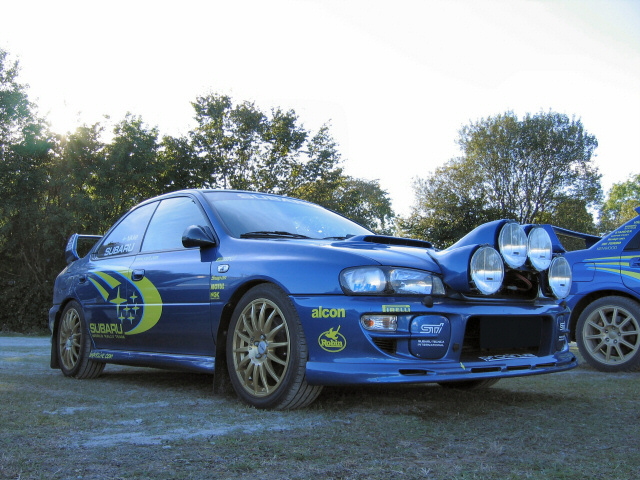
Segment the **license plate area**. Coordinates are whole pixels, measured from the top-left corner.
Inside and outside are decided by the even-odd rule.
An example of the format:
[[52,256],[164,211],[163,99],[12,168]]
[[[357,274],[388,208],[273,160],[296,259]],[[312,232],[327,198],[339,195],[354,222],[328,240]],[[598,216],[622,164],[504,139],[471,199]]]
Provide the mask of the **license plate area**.
[[466,326],[462,352],[463,356],[484,356],[493,355],[524,354],[543,355],[549,352],[548,345],[552,326],[550,319],[539,316],[477,316],[468,318]]

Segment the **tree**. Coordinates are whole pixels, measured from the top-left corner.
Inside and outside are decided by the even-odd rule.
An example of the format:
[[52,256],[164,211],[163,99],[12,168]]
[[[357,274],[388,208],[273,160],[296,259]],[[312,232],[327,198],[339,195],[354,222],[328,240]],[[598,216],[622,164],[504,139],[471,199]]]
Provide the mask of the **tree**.
[[105,146],[104,158],[100,158],[96,166],[96,174],[91,178],[90,187],[96,192],[94,210],[110,225],[133,206],[145,199],[163,192],[162,177],[162,164],[158,159],[158,128],[147,126],[139,116],[127,114],[123,120],[115,125],[113,132],[114,136],[110,143]]
[[198,125],[194,131],[190,132],[192,147],[199,161],[199,172],[193,172],[201,186],[207,188],[222,188],[245,189],[251,176],[251,165],[257,152],[257,142],[264,128],[264,116],[250,102],[234,107],[229,96],[211,94],[199,97],[192,104],[196,112],[195,119]]
[[336,211],[370,228],[389,233],[393,214],[387,192],[382,190],[377,181],[370,182],[345,176],[340,166],[341,158],[336,144],[329,132],[329,127],[324,125],[314,134],[304,129],[294,111],[273,110],[268,114],[262,112],[252,103],[246,102],[235,106],[229,96],[207,95],[198,98],[193,104],[198,125],[190,134],[190,140],[164,138],[162,155],[166,168],[179,165],[182,173],[173,169],[170,176],[173,180],[180,179],[186,186],[241,189],[292,196],[314,202]]
[[401,231],[413,237],[427,239],[437,247],[443,248],[455,242],[476,226],[488,221],[499,214],[487,208],[487,197],[480,173],[474,169],[471,163],[456,159],[436,169],[435,173],[426,179],[416,179],[413,186],[417,202],[408,218],[400,219],[399,226]]
[[49,248],[51,244],[49,225],[46,220],[47,199],[42,194],[46,189],[52,164],[51,148],[54,140],[47,130],[44,121],[36,116],[34,105],[29,101],[25,86],[19,83],[17,79],[19,70],[17,62],[9,62],[7,53],[0,49],[0,271],[1,275],[0,302],[3,307],[0,313],[0,329],[18,329],[26,320],[46,318],[44,299],[49,297],[52,285],[50,278],[51,258]]
[[3,159],[7,154],[11,144],[17,142],[23,136],[23,131],[33,118],[33,104],[30,102],[26,93],[26,86],[18,82],[19,66],[17,61],[11,62],[8,53],[0,48],[0,155]]
[[[583,228],[588,209],[596,207],[601,200],[600,174],[592,164],[592,157],[597,146],[596,138],[586,132],[580,120],[570,119],[565,115],[552,112],[526,116],[521,120],[511,112],[467,125],[460,130],[458,140],[463,156],[450,162],[425,179],[416,181],[416,203],[409,218],[402,222],[402,228],[410,235],[419,236],[425,232],[432,234],[440,244],[447,244],[459,237],[461,226],[466,223],[466,232],[487,220],[509,218],[524,223],[541,223],[551,217],[564,228]],[[571,205],[581,209],[580,215],[575,215],[574,209],[562,207],[570,199],[578,202]]]
[[632,174],[627,181],[615,183],[609,191],[607,200],[604,203],[600,211],[599,229],[601,234],[605,234],[612,231],[639,214],[634,209],[640,206],[640,174]]
[[[211,94],[199,97],[193,104],[196,114],[197,127],[190,133],[191,151],[197,160],[192,165],[192,183],[207,188],[224,188],[261,191],[269,193],[290,194],[301,183],[309,180],[308,176],[315,169],[315,175],[321,175],[336,167],[332,152],[324,154],[323,147],[332,148],[331,141],[325,128],[309,140],[310,134],[300,125],[296,112],[273,109],[270,114],[265,114],[252,103],[246,102],[235,106],[229,96]],[[320,142],[324,134],[325,143]]]
[[335,204],[324,204],[328,207],[358,223],[380,234],[392,235],[394,214],[387,194],[380,186],[378,180],[369,181],[346,176],[342,178],[338,187],[334,192]]

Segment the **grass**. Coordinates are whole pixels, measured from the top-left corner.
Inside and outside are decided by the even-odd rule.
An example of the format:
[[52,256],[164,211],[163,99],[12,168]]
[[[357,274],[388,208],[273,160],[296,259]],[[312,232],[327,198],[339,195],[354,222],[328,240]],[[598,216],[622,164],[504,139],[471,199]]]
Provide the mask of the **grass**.
[[109,365],[100,379],[87,381],[69,379],[49,368],[47,339],[21,347],[17,338],[0,339],[0,479],[180,479],[221,478],[336,479],[571,479],[600,478],[627,480],[640,478],[640,412],[638,408],[640,373],[604,374],[583,365],[569,372],[504,380],[488,390],[464,392],[429,385],[367,388],[326,388],[320,398],[306,410],[289,412],[260,411],[239,403],[234,397],[213,396],[210,376]]

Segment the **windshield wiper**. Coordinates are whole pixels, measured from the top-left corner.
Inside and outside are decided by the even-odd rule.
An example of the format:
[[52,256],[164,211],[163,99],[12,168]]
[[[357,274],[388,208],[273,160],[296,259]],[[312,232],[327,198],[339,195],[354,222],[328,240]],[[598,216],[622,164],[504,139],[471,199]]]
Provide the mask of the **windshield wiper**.
[[241,238],[284,238],[307,239],[311,237],[300,234],[283,231],[256,231],[252,232],[247,232],[240,235]]
[[355,236],[356,235],[350,234],[345,235],[347,236],[335,236],[323,237],[323,240],[346,240]]

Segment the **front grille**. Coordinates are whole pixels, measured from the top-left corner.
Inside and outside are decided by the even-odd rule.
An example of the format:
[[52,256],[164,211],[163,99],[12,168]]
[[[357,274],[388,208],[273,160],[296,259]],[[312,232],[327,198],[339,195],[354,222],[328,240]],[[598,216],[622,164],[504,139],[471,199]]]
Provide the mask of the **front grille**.
[[462,350],[462,356],[472,356],[506,354],[524,354],[545,355],[550,353],[550,346],[552,323],[550,318],[539,316],[528,316],[524,317],[512,316],[475,316],[468,319],[466,326]]

